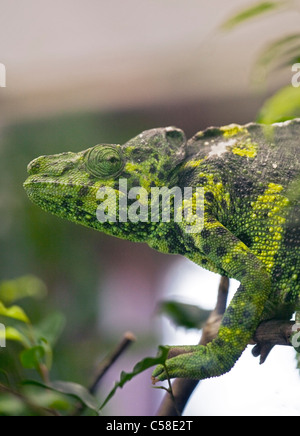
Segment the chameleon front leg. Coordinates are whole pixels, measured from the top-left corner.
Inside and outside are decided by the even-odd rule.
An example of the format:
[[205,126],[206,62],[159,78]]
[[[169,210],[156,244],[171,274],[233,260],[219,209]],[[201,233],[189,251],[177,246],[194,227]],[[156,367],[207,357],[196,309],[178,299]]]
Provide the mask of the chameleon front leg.
[[[196,246],[218,267],[227,272],[228,276],[238,279],[241,284],[225,313],[216,339],[206,346],[170,347],[170,353],[165,365],[158,366],[153,373],[153,379],[154,383],[170,378],[186,378],[199,380],[221,375],[229,371],[234,365],[250,341],[261,319],[262,312],[267,301],[271,290],[271,279],[260,261],[247,246],[216,220],[210,219],[206,223],[205,228],[200,234],[193,236]],[[182,354],[172,357],[177,354],[180,347]]]

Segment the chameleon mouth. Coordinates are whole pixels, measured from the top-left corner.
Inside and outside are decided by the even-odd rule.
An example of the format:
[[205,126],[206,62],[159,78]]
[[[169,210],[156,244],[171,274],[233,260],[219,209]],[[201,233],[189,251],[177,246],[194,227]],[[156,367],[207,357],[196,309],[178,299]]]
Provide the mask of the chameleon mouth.
[[28,164],[27,169],[28,177],[23,184],[23,186],[29,198],[34,202],[37,202],[33,199],[38,195],[40,189],[39,189],[45,182],[45,180],[43,180],[43,174],[39,173],[41,164],[41,160],[45,157],[42,156],[35,159]]
[[28,195],[32,192],[33,188],[33,186],[37,183],[35,182],[34,181],[32,176],[29,176],[25,181],[23,184],[23,186],[25,190]]
[[[57,182],[47,180],[47,181],[37,177],[38,176],[30,175],[23,185],[29,199],[43,210],[61,218],[64,218],[70,221],[81,224],[87,227],[91,227],[99,231],[99,222],[97,218],[96,212],[97,204],[94,209],[90,206],[87,208],[85,207],[84,198],[78,199],[78,187],[74,186],[64,185],[70,189],[67,194],[61,191],[61,185]],[[74,197],[77,200],[73,201]]]
[[45,202],[45,196],[42,195],[43,189],[45,186],[45,182],[38,180],[36,176],[30,175],[26,180],[23,185],[27,195],[32,202],[36,204],[40,205]]
[[[97,188],[78,185],[71,183],[64,183],[42,174],[30,175],[24,182],[23,186],[29,199],[35,204],[46,210],[58,215],[66,215],[70,219],[69,215],[73,212],[75,214],[79,213],[96,216],[97,205],[96,200]],[[85,201],[87,197],[89,197],[89,201]]]

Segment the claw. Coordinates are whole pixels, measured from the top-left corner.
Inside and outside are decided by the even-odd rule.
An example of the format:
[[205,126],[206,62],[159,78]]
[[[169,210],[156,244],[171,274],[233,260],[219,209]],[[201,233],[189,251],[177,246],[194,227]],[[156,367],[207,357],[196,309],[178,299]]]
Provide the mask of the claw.
[[152,374],[152,383],[153,385],[157,383],[157,382],[164,381],[167,377],[167,375],[165,373],[165,369],[163,365],[158,365],[155,369]]
[[154,385],[160,381],[155,377],[153,376],[151,377],[152,383],[152,385]]

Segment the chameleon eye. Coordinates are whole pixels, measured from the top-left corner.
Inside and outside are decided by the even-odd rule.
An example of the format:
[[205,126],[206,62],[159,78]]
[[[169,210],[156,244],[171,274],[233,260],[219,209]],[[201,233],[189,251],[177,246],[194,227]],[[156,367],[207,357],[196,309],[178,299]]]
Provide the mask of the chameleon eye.
[[122,171],[124,167],[124,161],[123,157],[121,153],[116,147],[108,145],[100,145],[91,149],[87,154],[85,159],[86,167],[89,173],[96,177],[105,179],[106,178],[112,178],[118,176]]

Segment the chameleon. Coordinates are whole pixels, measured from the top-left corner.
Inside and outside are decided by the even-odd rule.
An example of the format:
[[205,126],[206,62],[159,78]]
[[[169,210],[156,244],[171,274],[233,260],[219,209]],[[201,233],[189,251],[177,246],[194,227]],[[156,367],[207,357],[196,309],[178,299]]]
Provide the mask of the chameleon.
[[[31,201],[46,211],[68,220],[117,237],[147,244],[154,249],[164,253],[182,255],[204,268],[224,276],[238,280],[240,285],[225,312],[216,338],[206,346],[196,345],[169,348],[169,354],[165,364],[156,367],[152,375],[154,382],[176,377],[200,380],[220,376],[231,370],[249,343],[260,323],[265,320],[276,319],[289,320],[298,308],[300,283],[300,118],[269,126],[252,123],[245,125],[232,124],[221,127],[210,127],[197,133],[189,141],[182,130],[176,127],[157,128],[145,131],[123,144],[100,144],[78,153],[67,152],[55,155],[38,157],[28,165],[28,178],[23,185]],[[116,211],[106,219],[99,220],[99,210],[106,200],[102,216],[112,204],[108,192],[114,200],[124,200],[125,193],[120,186],[121,179],[128,189],[141,188],[149,196],[138,195],[124,206],[128,209],[139,200],[136,213],[147,210],[153,188],[199,188],[203,198],[202,223],[195,232],[187,230],[187,220],[149,220],[146,213],[141,220],[119,219],[124,210],[116,202]],[[174,216],[183,205],[173,201],[172,205]],[[192,210],[195,211],[196,192],[191,197]]]

